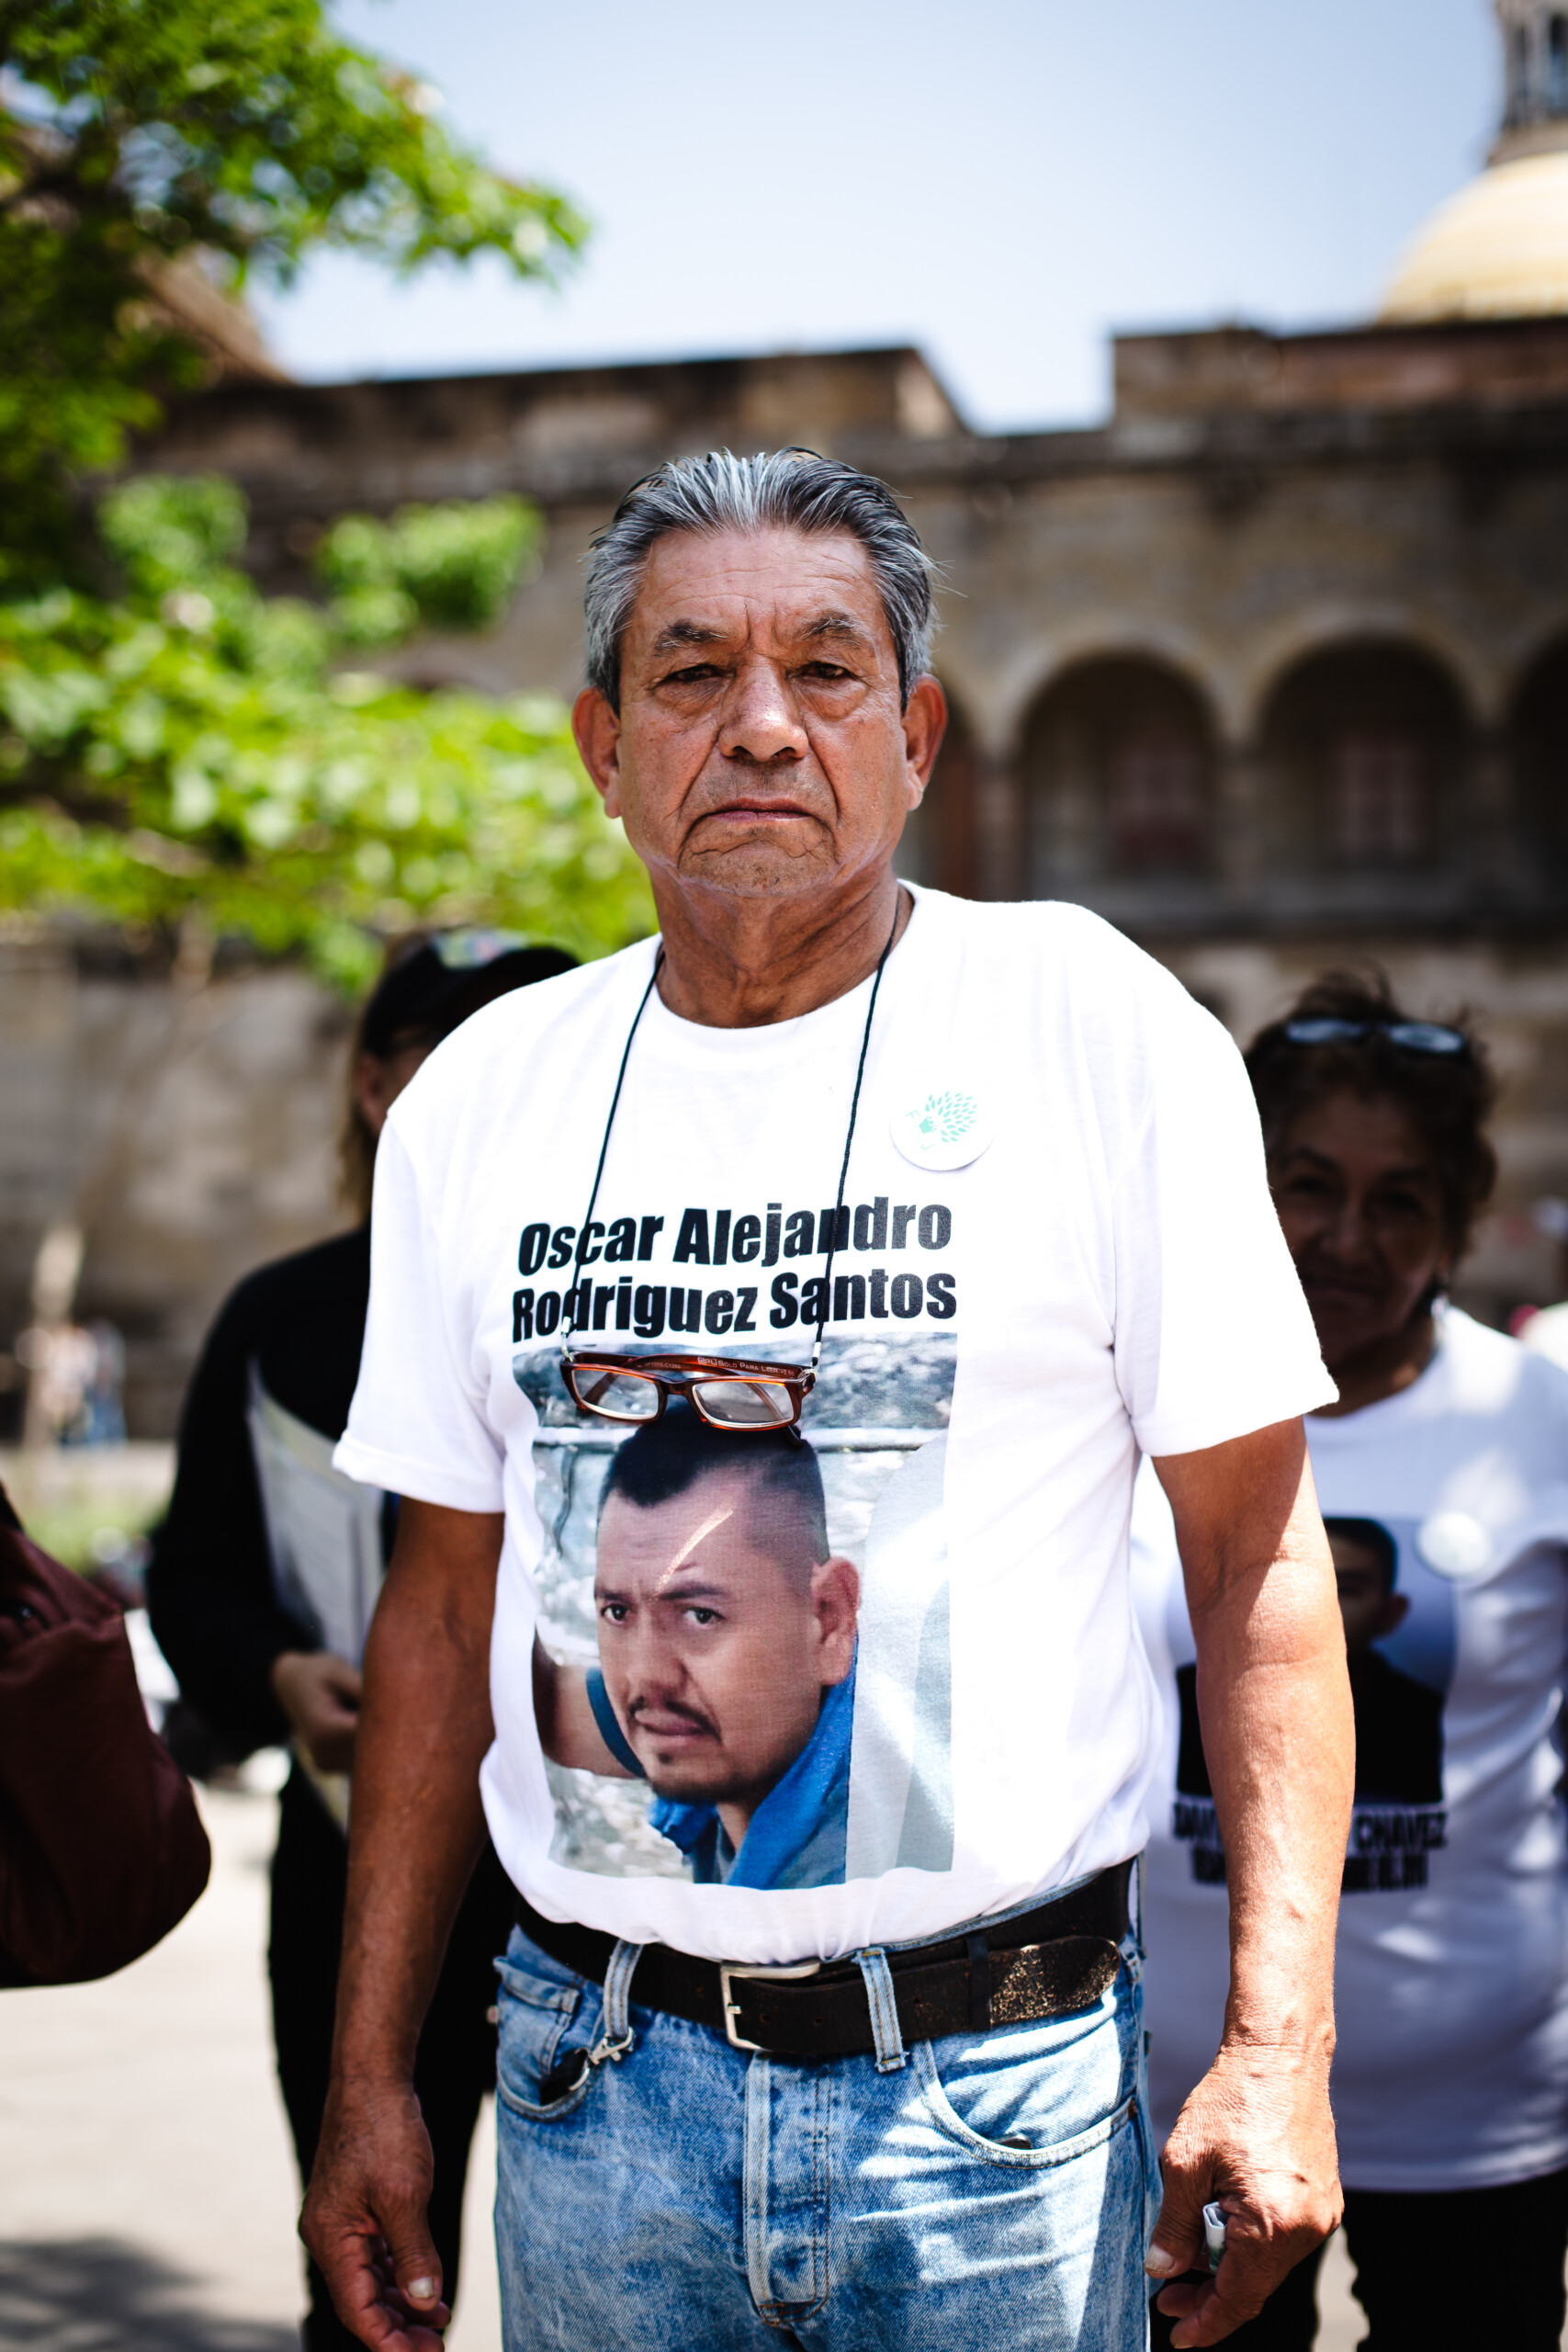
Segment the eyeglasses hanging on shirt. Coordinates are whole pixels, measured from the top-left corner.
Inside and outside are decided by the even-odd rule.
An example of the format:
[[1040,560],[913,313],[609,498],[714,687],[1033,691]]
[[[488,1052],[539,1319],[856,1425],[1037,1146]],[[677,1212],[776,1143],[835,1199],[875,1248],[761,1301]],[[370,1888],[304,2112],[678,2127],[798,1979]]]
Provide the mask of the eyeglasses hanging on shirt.
[[[648,1355],[573,1346],[580,1281],[569,1292],[560,1368],[567,1390],[581,1409],[623,1424],[658,1419],[671,1398],[687,1401],[707,1425],[742,1434],[797,1428],[804,1401],[815,1384],[823,1344],[832,1273],[869,1040],[883,975],[899,925],[897,902],[893,924],[876,967],[861,1045],[825,1264],[821,1306],[810,1363],[799,1365],[678,1353]],[[585,1237],[596,1204],[612,1132],[635,1037],[665,958],[661,946],[628,1033],[611,1101],[587,1209],[579,1233]]]

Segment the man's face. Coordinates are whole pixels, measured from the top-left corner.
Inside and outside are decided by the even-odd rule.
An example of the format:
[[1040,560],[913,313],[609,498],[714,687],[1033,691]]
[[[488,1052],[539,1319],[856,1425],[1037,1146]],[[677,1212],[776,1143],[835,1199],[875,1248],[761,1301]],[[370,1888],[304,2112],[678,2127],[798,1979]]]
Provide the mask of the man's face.
[[1370,1546],[1340,1532],[1329,1532],[1329,1543],[1334,1562],[1348,1657],[1353,1659],[1364,1654],[1374,1642],[1394,1632],[1408,1611],[1408,1599],[1388,1589],[1382,1563]]
[[574,725],[588,769],[656,882],[750,897],[784,898],[877,871],[890,860],[908,811],[919,804],[941,741],[946,707],[934,680],[920,681],[901,710],[897,654],[864,548],[852,535],[776,528],[753,533],[671,534],[654,545],[624,640],[619,715],[592,689],[580,697]]
[[749,1815],[803,1750],[816,1727],[824,1690],[847,1678],[853,1656],[859,1579],[847,1560],[812,1561],[807,1516],[789,1495],[744,1475],[720,1470],[665,1503],[644,1509],[613,1494],[601,1514],[595,1594],[602,1671],[615,1713],[656,1794],[682,1802],[735,1804]]

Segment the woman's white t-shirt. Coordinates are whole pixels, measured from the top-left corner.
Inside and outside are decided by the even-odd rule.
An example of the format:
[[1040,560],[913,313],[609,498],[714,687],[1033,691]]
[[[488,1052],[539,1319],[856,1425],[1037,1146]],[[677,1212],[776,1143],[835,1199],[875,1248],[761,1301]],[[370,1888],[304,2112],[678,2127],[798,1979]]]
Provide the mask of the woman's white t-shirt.
[[[1351,2188],[1438,2191],[1511,2183],[1568,2165],[1568,1876],[1558,1731],[1568,1629],[1568,1374],[1455,1309],[1445,1311],[1432,1363],[1410,1389],[1348,1416],[1308,1419],[1312,1466],[1325,1521],[1360,1522],[1349,1538],[1375,1555],[1381,1529],[1404,1615],[1352,1665],[1358,1719],[1358,1793],[1347,1856],[1336,1959],[1337,2043],[1332,2085],[1342,2177]],[[1139,1617],[1166,1704],[1160,1787],[1147,1855],[1145,1904],[1152,2109],[1162,2135],[1215,2053],[1229,1973],[1224,1857],[1200,1750],[1190,1669],[1194,1652],[1168,1505],[1146,1470],[1134,1502],[1133,1555]]]
[[[654,965],[652,943],[497,1001],[441,1046],[394,1107],[377,1160],[371,1299],[360,1382],[337,1461],[352,1476],[437,1504],[506,1516],[491,1668],[496,1738],[481,1777],[493,1842],[514,1881],[542,1913],[715,1958],[780,1963],[934,1932],[1116,1863],[1141,1847],[1158,1708],[1132,1615],[1126,1542],[1136,1458],[1207,1447],[1317,1406],[1333,1394],[1267,1192],[1256,1112],[1233,1044],[1171,977],[1091,914],[1064,905],[972,905],[925,891],[886,969],[872,1026],[831,1278],[821,1374],[802,1424],[810,1450],[782,1464],[748,1436],[701,1457],[685,1415],[633,1434],[576,1410],[559,1379],[559,1338],[570,1290],[583,1342],[807,1363],[872,983],[800,1019],[731,1030],[682,1022],[651,995],[633,1042],[592,1216],[580,1238],[626,1041]],[[532,1693],[536,1662],[553,1690],[544,1753]]]

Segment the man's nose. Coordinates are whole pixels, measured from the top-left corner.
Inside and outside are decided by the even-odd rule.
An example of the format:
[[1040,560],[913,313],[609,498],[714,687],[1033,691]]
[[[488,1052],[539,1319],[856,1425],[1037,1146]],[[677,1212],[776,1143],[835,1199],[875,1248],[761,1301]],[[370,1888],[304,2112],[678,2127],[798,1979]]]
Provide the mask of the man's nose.
[[623,1670],[628,1692],[633,1700],[640,1699],[657,1704],[680,1696],[686,1679],[678,1646],[656,1626],[644,1621],[633,1633],[623,1652]]
[[768,661],[745,662],[733,683],[720,731],[719,749],[726,757],[741,762],[790,763],[806,756],[807,741],[792,691],[782,669]]

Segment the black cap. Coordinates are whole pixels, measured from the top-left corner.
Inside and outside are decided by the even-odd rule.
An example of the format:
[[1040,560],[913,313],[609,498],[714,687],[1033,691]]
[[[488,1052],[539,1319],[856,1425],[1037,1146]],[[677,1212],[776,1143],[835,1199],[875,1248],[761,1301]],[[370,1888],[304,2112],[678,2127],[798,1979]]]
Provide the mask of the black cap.
[[413,1044],[435,1044],[448,1035],[480,1007],[513,990],[576,968],[578,959],[558,946],[525,944],[515,934],[501,931],[458,930],[436,935],[403,957],[382,977],[365,1006],[360,1030],[361,1048],[383,1059]]

